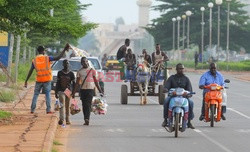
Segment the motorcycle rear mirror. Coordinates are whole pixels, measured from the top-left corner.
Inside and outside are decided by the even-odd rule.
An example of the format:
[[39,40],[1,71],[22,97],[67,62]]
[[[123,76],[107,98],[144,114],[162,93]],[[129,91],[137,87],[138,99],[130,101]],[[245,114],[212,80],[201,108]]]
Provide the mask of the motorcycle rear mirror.
[[226,83],[230,83],[230,80],[229,79],[225,79],[224,82]]

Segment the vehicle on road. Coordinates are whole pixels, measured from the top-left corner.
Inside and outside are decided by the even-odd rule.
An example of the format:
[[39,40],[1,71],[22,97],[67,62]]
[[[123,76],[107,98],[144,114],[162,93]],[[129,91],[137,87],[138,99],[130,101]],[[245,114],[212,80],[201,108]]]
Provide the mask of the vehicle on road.
[[[97,71],[97,75],[96,77],[101,79],[104,75],[101,64],[98,58],[96,57],[87,57],[90,67],[96,70]],[[63,60],[65,60],[66,59],[61,59],[57,61],[52,65],[52,71],[53,79],[51,85],[52,83],[52,90],[55,90],[56,83],[57,79],[57,75],[58,71],[62,70],[63,68]],[[82,67],[81,62],[81,57],[70,57],[72,58],[68,59],[70,64],[70,70],[75,74],[75,78],[78,70]]]
[[[159,70],[155,71],[151,70],[152,72],[149,73],[150,78],[147,80],[149,80],[148,85],[148,91],[147,96],[158,96],[158,100],[161,105],[163,104],[165,98],[165,94],[163,92],[164,87],[163,86],[167,80],[169,76],[168,71],[168,69],[172,69],[167,67],[167,62],[165,62],[163,67]],[[128,91],[128,87],[126,84],[122,84],[121,89],[121,104],[127,104],[128,102],[128,96],[141,96],[140,91],[140,89],[138,83],[138,79],[139,77],[144,78],[148,76],[148,74],[144,74],[140,75],[140,73],[136,72],[137,73],[133,74],[135,72],[128,72],[130,73],[126,74],[125,73],[126,77],[121,77],[121,79],[125,80],[130,83],[130,94]],[[139,61],[138,62],[137,67],[140,66],[142,61],[137,60]],[[151,66],[150,68],[155,70],[155,66]],[[156,92],[157,84],[158,86],[158,93],[156,93]],[[145,90],[145,86],[143,85],[142,87],[144,91]],[[158,85],[159,82],[160,83],[162,82],[164,83]]]
[[110,70],[119,70],[121,68],[119,64],[119,62],[116,58],[116,55],[110,55],[109,54],[108,59],[106,62],[106,66],[105,64],[107,71]]
[[[227,87],[223,88],[225,87],[219,85],[215,83],[205,86],[204,87],[204,88],[209,90],[205,95],[205,122],[210,122],[210,126],[213,127],[214,127],[214,122],[219,122],[221,119],[222,109],[223,93],[223,89],[226,89]],[[229,83],[231,81],[227,79],[226,78],[225,83]]]
[[179,131],[184,132],[187,126],[188,118],[189,106],[187,97],[191,97],[192,94],[195,94],[195,92],[189,92],[182,88],[173,88],[169,90],[168,96],[172,97],[171,98],[169,103],[168,116],[168,125],[164,128],[169,132],[175,132],[175,137],[178,137],[178,133]]

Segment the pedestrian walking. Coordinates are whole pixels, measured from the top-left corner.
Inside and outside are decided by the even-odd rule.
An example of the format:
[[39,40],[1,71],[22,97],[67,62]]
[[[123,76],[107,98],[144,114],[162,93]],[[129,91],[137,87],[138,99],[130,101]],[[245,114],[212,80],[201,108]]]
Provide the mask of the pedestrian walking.
[[64,118],[64,110],[65,108],[66,124],[69,125],[71,124],[69,118],[69,107],[71,95],[71,93],[74,91],[71,89],[75,88],[75,78],[74,74],[69,68],[70,65],[68,60],[66,59],[64,60],[63,61],[63,66],[64,68],[60,71],[58,72],[57,77],[57,81],[56,85],[55,94],[56,99],[60,98],[59,99],[60,103],[61,106],[59,111],[60,115],[60,118],[58,124],[61,125],[63,124]]
[[103,94],[103,91],[100,87],[98,81],[96,77],[96,70],[93,69],[89,66],[88,61],[86,57],[82,57],[81,60],[82,67],[77,73],[77,78],[76,82],[75,89],[73,89],[72,98],[76,97],[75,96],[75,93],[79,85],[80,87],[80,92],[79,90],[80,96],[80,98],[82,102],[82,106],[84,118],[84,122],[85,121],[83,125],[89,125],[90,115],[91,109],[91,105],[94,94],[94,91],[95,87],[98,89],[101,94]]
[[63,51],[56,57],[51,56],[47,56],[45,53],[46,51],[45,47],[41,46],[37,47],[38,55],[32,60],[32,64],[26,79],[25,82],[24,87],[28,88],[27,87],[28,83],[27,83],[29,79],[32,74],[34,69],[36,70],[36,81],[35,86],[34,93],[31,106],[31,114],[33,114],[36,108],[36,105],[38,97],[41,91],[42,88],[45,93],[46,97],[46,107],[47,105],[46,112],[47,114],[51,114],[54,112],[51,112],[51,94],[50,96],[51,88],[52,73],[51,68],[51,61],[55,61],[60,59],[63,55],[65,52],[65,51],[69,49],[69,44],[66,44]]
[[195,64],[195,71],[197,68],[199,56],[198,52],[196,51],[194,56]]

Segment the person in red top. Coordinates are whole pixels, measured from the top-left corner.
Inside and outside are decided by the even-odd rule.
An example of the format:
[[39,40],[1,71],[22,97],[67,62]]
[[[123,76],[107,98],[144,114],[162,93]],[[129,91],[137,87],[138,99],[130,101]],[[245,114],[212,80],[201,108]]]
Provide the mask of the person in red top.
[[60,54],[60,55],[56,57],[50,56],[45,55],[45,49],[43,46],[39,46],[37,49],[38,53],[39,53],[32,61],[32,65],[25,81],[24,87],[28,88],[27,87],[27,82],[32,74],[34,69],[36,70],[36,81],[35,86],[34,93],[31,106],[31,114],[33,114],[35,110],[38,97],[42,88],[45,93],[46,97],[46,106],[47,106],[46,110],[47,114],[51,114],[54,112],[51,112],[51,98],[50,94],[51,88],[51,84],[52,76],[50,62],[53,61],[59,60],[63,55],[65,52],[65,51],[69,49],[69,44],[66,44],[65,48],[64,49]]

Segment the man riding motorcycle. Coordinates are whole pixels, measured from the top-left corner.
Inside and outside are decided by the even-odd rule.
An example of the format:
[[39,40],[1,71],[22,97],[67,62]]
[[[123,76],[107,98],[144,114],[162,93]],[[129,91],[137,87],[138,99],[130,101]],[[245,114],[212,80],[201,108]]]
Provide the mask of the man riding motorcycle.
[[[165,91],[167,92],[172,88],[182,88],[190,92],[192,92],[192,86],[190,81],[188,77],[184,75],[183,70],[184,72],[184,65],[183,65],[180,63],[179,62],[176,66],[176,68],[177,74],[173,75],[170,76],[165,85]],[[163,114],[164,120],[162,124],[162,128],[163,127],[167,126],[168,122],[167,123],[168,117],[169,102],[171,98],[171,97],[168,96],[165,100],[164,103],[164,107]],[[195,127],[191,124],[191,120],[194,118],[193,109],[193,101],[189,98],[187,96],[189,107],[188,124],[187,123],[188,128],[195,129]]]
[[[200,89],[204,89],[203,92],[203,100],[202,105],[201,114],[199,118],[200,122],[201,121],[204,119],[205,111],[205,102],[204,98],[206,93],[208,90],[203,88],[205,87],[203,86],[211,85],[209,84],[215,83],[221,86],[225,86],[224,79],[221,73],[216,70],[216,65],[215,63],[211,63],[209,67],[210,69],[210,70],[204,73],[201,77],[199,83],[199,87]],[[226,112],[226,106],[222,106],[222,114],[221,116],[222,120],[226,120],[226,117],[224,115]]]

